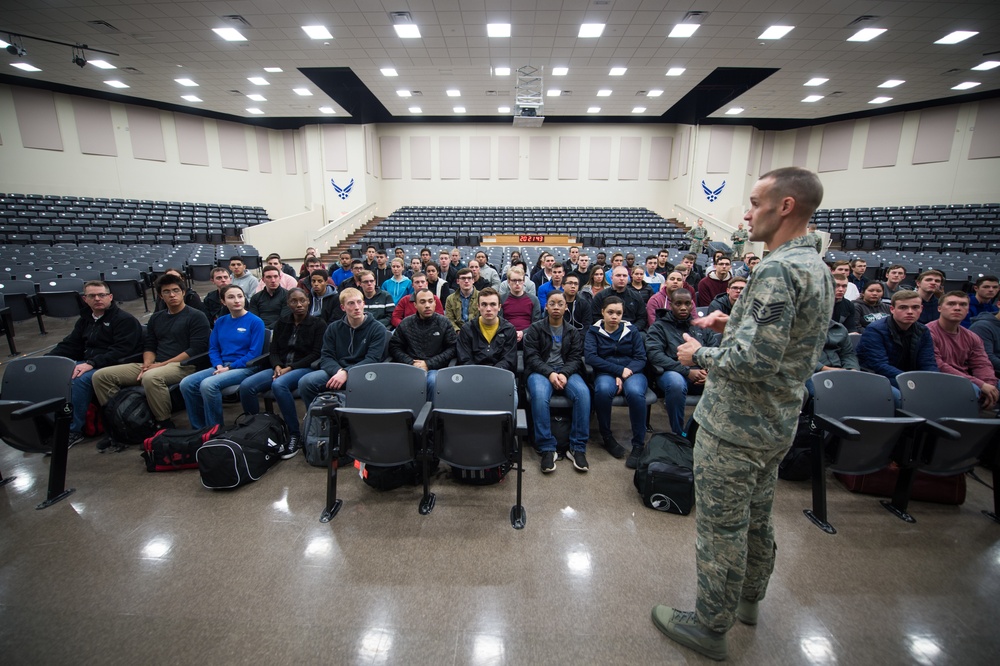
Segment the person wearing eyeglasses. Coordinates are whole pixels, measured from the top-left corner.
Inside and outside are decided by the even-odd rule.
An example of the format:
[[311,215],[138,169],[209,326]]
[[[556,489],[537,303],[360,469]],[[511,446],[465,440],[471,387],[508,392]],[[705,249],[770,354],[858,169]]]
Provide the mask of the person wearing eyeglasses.
[[369,314],[379,323],[387,328],[391,327],[391,320],[396,304],[389,293],[378,287],[374,273],[368,270],[363,270],[359,276],[360,290],[363,295],[365,312]]
[[746,286],[747,280],[744,278],[733,277],[730,281],[725,292],[718,295],[709,303],[708,312],[720,311],[727,315],[731,314],[732,309],[741,294]]
[[142,352],[142,328],[136,317],[116,306],[106,282],[89,280],[84,286],[83,300],[90,310],[82,313],[71,332],[47,354],[61,356],[77,361],[72,377],[72,390],[71,397],[74,410],[70,428],[70,447],[84,439],[83,431],[88,408],[94,396],[92,376],[98,369],[115,364],[125,357]]
[[445,315],[451,322],[455,330],[459,332],[464,324],[479,316],[479,308],[478,304],[479,292],[475,289],[473,272],[466,267],[458,271],[456,281],[459,287],[449,295],[445,303]]

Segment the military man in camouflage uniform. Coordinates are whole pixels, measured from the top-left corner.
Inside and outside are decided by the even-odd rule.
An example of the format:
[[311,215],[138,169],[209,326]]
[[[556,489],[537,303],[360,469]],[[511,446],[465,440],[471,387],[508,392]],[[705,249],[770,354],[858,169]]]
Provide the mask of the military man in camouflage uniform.
[[754,271],[754,277],[728,317],[716,311],[694,323],[725,334],[718,348],[702,347],[687,335],[678,349],[678,358],[683,364],[709,370],[706,388],[694,416],[700,426],[695,447],[694,468],[697,515],[697,610],[684,613],[664,605],[653,608],[653,623],[670,638],[713,659],[722,660],[729,654],[726,633],[737,618],[745,624],[757,624],[757,604],[764,596],[774,564],[775,550],[771,514],[778,465],[791,445],[805,389],[804,382],[811,375],[823,345],[834,297],[832,280],[816,250],[816,235],[806,233],[806,224],[822,200],[822,186],[814,172],[792,166],[767,173],[754,186],[745,220],[750,224],[750,240],[765,243],[771,252]]
[[738,226],[738,228],[731,236],[731,240],[733,244],[733,258],[734,260],[742,258],[745,245],[748,239],[748,233],[744,228],[742,221]]
[[688,231],[686,235],[691,241],[689,253],[700,254],[705,251],[708,245],[708,233],[704,226],[704,220],[699,218],[695,227]]

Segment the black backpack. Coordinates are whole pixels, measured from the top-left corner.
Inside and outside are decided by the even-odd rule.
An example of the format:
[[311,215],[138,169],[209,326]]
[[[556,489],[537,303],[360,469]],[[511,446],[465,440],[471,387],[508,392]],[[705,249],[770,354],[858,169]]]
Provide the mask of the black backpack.
[[[339,435],[339,430],[336,418],[332,418],[323,412],[331,413],[333,408],[344,406],[343,393],[326,392],[318,395],[308,407],[304,418],[302,430],[302,448],[306,460],[311,466],[326,467],[329,463],[330,452]],[[345,462],[342,458],[341,465]]]
[[812,424],[812,418],[806,414],[800,414],[796,433],[791,447],[779,464],[778,475],[780,479],[792,481],[804,481],[812,478],[812,451],[814,443],[821,443],[823,439],[822,433],[814,428]]
[[269,469],[280,460],[280,453],[289,439],[287,427],[282,420],[272,414],[263,413],[254,415],[244,414],[237,418],[235,426],[219,434],[197,450],[196,456],[203,485],[211,489],[231,489],[256,481]]
[[112,443],[112,447],[117,451],[123,450],[126,446],[143,444],[144,440],[156,433],[157,429],[155,420],[146,400],[144,391],[139,387],[129,387],[121,390],[111,397],[104,407],[103,415],[106,431]]
[[683,515],[689,514],[694,504],[693,448],[688,440],[670,433],[658,433],[653,435],[640,457],[634,476],[634,482],[645,506],[661,511]]
[[217,424],[198,430],[174,429],[163,429],[143,441],[143,451],[140,456],[145,460],[147,472],[164,472],[199,468],[195,455],[203,444],[213,438],[221,428]]

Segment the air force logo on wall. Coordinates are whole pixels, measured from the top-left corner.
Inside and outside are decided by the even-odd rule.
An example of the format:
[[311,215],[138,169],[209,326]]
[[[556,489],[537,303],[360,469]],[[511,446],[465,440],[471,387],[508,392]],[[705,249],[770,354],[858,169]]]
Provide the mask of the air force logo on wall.
[[349,196],[353,187],[355,180],[352,178],[349,184],[342,188],[336,184],[336,182],[331,177],[331,183],[337,194],[342,200],[346,200]]
[[704,180],[702,180],[701,185],[708,201],[711,202],[715,202],[721,194],[726,184],[726,180],[722,182],[718,189],[713,190],[708,186]]

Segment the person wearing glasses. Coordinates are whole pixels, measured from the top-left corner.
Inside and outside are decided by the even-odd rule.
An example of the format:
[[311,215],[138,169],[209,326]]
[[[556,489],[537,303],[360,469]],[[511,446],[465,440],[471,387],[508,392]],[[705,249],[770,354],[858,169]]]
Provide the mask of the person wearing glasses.
[[708,312],[720,311],[727,315],[731,313],[733,307],[746,286],[747,280],[744,278],[733,277],[730,281],[725,292],[718,295],[709,303]]
[[89,280],[84,286],[83,298],[90,311],[82,314],[71,332],[47,354],[61,356],[77,361],[72,377],[72,402],[74,410],[70,428],[70,447],[84,439],[83,430],[88,408],[94,396],[92,377],[97,370],[119,362],[123,358],[142,351],[142,328],[136,317],[116,306],[106,282]]
[[480,294],[473,285],[474,279],[472,271],[466,268],[459,270],[456,280],[459,288],[450,294],[445,303],[445,315],[451,322],[456,332],[459,332],[464,324],[478,317],[479,313],[478,299]]
[[392,296],[384,290],[378,287],[374,273],[368,270],[363,270],[359,276],[360,290],[363,294],[365,311],[369,314],[379,323],[387,328],[391,326],[392,315],[396,306]]

